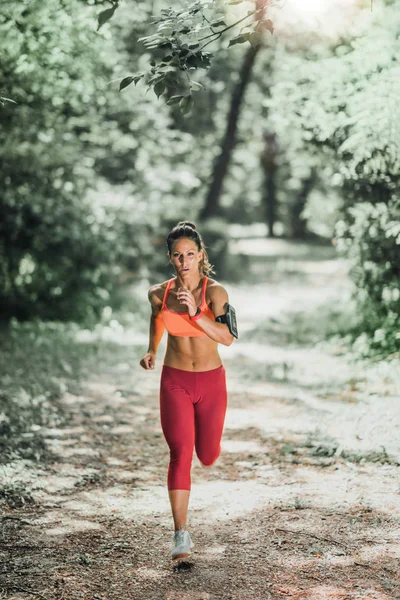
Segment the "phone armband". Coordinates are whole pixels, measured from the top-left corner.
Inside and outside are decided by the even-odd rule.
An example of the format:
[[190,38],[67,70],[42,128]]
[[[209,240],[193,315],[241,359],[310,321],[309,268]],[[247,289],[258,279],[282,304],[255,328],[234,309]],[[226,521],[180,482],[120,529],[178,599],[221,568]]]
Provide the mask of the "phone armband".
[[215,318],[215,321],[222,323],[227,323],[230,333],[236,338],[238,338],[238,333],[236,315],[235,309],[228,303],[227,308],[225,315],[222,315]]

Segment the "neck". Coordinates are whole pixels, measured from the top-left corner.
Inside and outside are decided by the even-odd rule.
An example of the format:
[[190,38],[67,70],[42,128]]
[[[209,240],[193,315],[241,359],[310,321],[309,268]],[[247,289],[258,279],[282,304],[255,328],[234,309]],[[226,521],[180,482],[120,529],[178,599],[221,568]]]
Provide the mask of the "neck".
[[199,273],[196,275],[187,274],[189,275],[176,274],[176,282],[178,287],[183,287],[187,289],[191,292],[199,287],[200,281],[203,276]]

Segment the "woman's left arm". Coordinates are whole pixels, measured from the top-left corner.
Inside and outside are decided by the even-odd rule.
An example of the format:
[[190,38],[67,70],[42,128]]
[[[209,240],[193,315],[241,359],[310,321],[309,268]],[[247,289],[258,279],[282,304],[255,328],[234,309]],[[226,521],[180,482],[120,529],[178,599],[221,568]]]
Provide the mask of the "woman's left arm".
[[[196,322],[210,338],[219,343],[229,346],[233,343],[234,337],[230,332],[227,324],[214,321],[202,313],[200,317],[196,319]],[[207,289],[207,291],[212,303],[212,309],[215,317],[225,315],[228,302],[228,295],[224,287],[219,284],[214,284]]]

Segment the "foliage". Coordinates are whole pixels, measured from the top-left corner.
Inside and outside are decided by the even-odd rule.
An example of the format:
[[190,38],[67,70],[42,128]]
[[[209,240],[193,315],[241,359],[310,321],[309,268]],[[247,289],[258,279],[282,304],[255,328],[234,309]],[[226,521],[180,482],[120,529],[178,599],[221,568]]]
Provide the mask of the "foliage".
[[66,404],[61,401],[66,394],[82,395],[82,383],[90,376],[96,377],[110,368],[118,372],[118,366],[133,361],[137,364],[142,349],[138,344],[129,347],[129,360],[126,345],[121,343],[121,334],[125,333],[130,345],[137,334],[147,336],[149,311],[146,287],[137,292],[133,291],[124,297],[125,304],[121,312],[117,313],[107,306],[103,311],[101,319],[93,330],[84,329],[76,324],[34,320],[23,323],[13,319],[7,328],[2,328],[0,338],[0,371],[2,375],[0,385],[0,464],[12,463],[16,468],[9,471],[1,467],[0,496],[12,498],[12,487],[18,497],[19,482],[24,473],[17,473],[17,467],[23,465],[23,470],[54,458],[44,436],[46,429],[61,427],[68,423],[71,417]]
[[[130,153],[115,159],[113,173],[125,173],[130,180],[129,185],[140,203],[144,202],[152,217],[155,227],[153,238],[158,240],[161,232],[166,234],[168,227],[157,217],[162,216],[162,220],[174,222],[187,217],[196,221],[209,181],[209,175],[219,147],[219,140],[223,135],[230,96],[235,80],[238,62],[242,57],[241,49],[237,46],[229,50],[220,48],[208,73],[199,74],[199,81],[208,89],[203,89],[196,95],[196,109],[189,118],[183,117],[178,105],[169,106],[152,94],[143,94],[144,84],[123,90],[121,101],[125,98],[131,107],[136,145]],[[237,152],[234,156],[223,199],[223,215],[228,220],[251,218],[254,214],[258,219],[257,207],[259,196],[259,128],[253,112],[258,109],[261,95],[256,95],[248,108],[242,122]],[[135,63],[140,67],[152,58],[149,52],[143,53],[143,45],[132,44],[132,40],[144,34],[151,26],[145,22],[145,14],[136,12],[134,18],[122,5],[111,24],[115,42],[118,46],[121,59],[115,78],[130,63]],[[147,264],[147,257],[143,260],[153,277],[159,265],[162,273],[168,268],[163,253],[163,239],[153,247],[153,260]],[[237,204],[236,215],[230,210],[234,200]],[[113,109],[116,120],[121,104]],[[250,182],[248,176],[249,169],[255,172]],[[164,155],[168,148],[168,161]],[[157,258],[158,247],[162,253]],[[118,138],[115,145],[121,144]]]
[[[203,84],[191,78],[191,72],[200,69],[207,69],[211,66],[212,53],[205,51],[206,47],[220,39],[227,31],[234,30],[235,34],[229,41],[229,46],[248,42],[254,47],[263,43],[265,31],[273,32],[273,25],[270,19],[265,18],[266,0],[255,2],[251,11],[241,6],[239,12],[228,5],[242,5],[240,1],[235,0],[225,3],[206,0],[195,0],[186,7],[177,9],[171,7],[162,9],[160,15],[152,20],[151,25],[157,25],[157,32],[141,37],[138,41],[143,43],[146,49],[153,53],[149,71],[124,77],[120,83],[120,91],[133,83],[137,84],[144,77],[149,88],[153,88],[157,97],[165,94],[168,105],[178,105],[184,114],[190,113],[193,105],[192,93],[204,89]],[[118,5],[117,1],[113,7],[101,12],[99,16],[99,26],[112,17]],[[225,20],[233,21],[228,25]]]
[[322,53],[316,48],[310,48],[306,54],[289,52],[282,43],[277,48],[277,59],[281,68],[267,103],[274,126],[283,139],[295,140],[299,158],[303,158],[303,148],[309,156],[305,162],[319,170],[319,179],[325,179],[328,198],[338,194],[343,198],[340,208],[341,222],[336,232],[338,246],[348,252],[354,263],[352,274],[357,287],[356,297],[359,308],[365,343],[362,351],[389,353],[398,349],[397,332],[400,314],[400,305],[395,299],[399,273],[393,258],[399,253],[396,238],[391,232],[397,212],[398,201],[396,195],[400,172],[400,113],[397,99],[400,92],[399,69],[396,58],[400,48],[400,43],[397,32],[400,24],[399,0],[377,9],[370,23],[360,22],[354,40],[344,40],[331,51]]
[[[120,332],[116,327],[124,328],[116,320],[116,314],[107,306],[95,331],[89,332],[72,323],[46,322],[38,320],[22,323],[13,319],[7,328],[2,328],[0,338],[0,371],[2,375],[0,383],[0,504],[4,502],[13,507],[33,502],[30,484],[38,467],[54,459],[51,448],[47,443],[48,428],[53,429],[65,426],[72,419],[67,406],[62,400],[66,394],[82,395],[81,381],[86,381],[90,373],[95,377],[110,366],[117,372],[117,367],[127,360],[127,348],[113,339]],[[131,296],[124,307],[123,321],[137,334],[138,330],[148,331],[148,308],[143,297],[140,307],[146,310],[146,327],[141,319],[127,311],[137,310],[135,297]],[[137,362],[141,347],[132,347],[129,352],[131,359]],[[80,486],[96,481],[95,475],[87,479],[83,478]]]
[[99,79],[108,71],[97,57],[101,42],[92,31],[93,15],[74,0],[66,0],[63,12],[56,0],[44,3],[34,0],[30,2],[10,3],[0,16],[0,44],[2,55],[1,77],[6,88],[11,90],[17,105],[6,104],[2,110],[1,147],[1,178],[4,183],[1,204],[0,239],[1,302],[3,306],[2,319],[14,315],[24,318],[34,313],[48,316],[71,317],[73,310],[80,319],[97,306],[107,287],[103,266],[116,258],[112,250],[113,233],[103,225],[107,217],[93,212],[83,198],[85,191],[92,181],[92,159],[85,155],[82,141],[90,132],[90,123],[95,121],[96,112],[102,102]]
[[[5,184],[1,204],[1,232],[0,255],[2,318],[40,316],[52,319],[84,319],[93,323],[119,283],[131,277],[145,276],[155,267],[152,240],[163,216],[179,220],[183,210],[187,211],[187,197],[192,199],[192,219],[196,216],[212,158],[209,148],[214,145],[216,125],[209,119],[207,137],[195,143],[197,124],[189,130],[181,121],[179,129],[174,126],[178,118],[175,107],[168,107],[139,89],[122,97],[106,84],[134,61],[138,65],[149,60],[151,54],[143,53],[143,47],[132,46],[132,16],[120,11],[121,22],[115,21],[115,36],[99,36],[94,30],[95,11],[74,0],[67,0],[61,19],[56,19],[58,2],[11,6],[0,21],[1,45],[4,49],[3,80],[17,102],[2,108],[2,165],[0,169]],[[143,34],[149,26],[142,12],[138,27]],[[212,100],[220,96],[219,80],[210,94]],[[164,159],[166,146],[169,150],[168,162]],[[107,178],[113,186],[107,185],[99,176]]]
[[362,354],[378,353],[389,354],[400,351],[400,268],[399,263],[400,237],[400,200],[394,197],[388,204],[382,203],[375,204],[363,202],[357,204],[349,209],[348,219],[339,221],[337,225],[338,249],[348,255],[353,262],[352,275],[357,287],[355,298],[358,304],[360,318],[356,346]]
[[0,485],[0,506],[3,502],[12,508],[24,507],[27,504],[33,504],[34,500],[32,496],[31,491],[24,481],[21,481],[14,478],[10,481]]
[[[223,131],[241,52],[241,42],[259,43],[253,35],[259,19],[264,19],[261,29],[273,30],[264,18],[259,3],[193,2],[182,5],[175,2],[149,23],[149,4],[138,1],[134,15],[128,3],[98,0],[64,0],[62,11],[57,0],[10,2],[0,15],[1,90],[0,173],[2,177],[0,268],[3,316],[85,319],[94,322],[121,282],[143,276],[149,279],[165,272],[164,237],[166,223],[188,218],[196,220]],[[398,50],[399,0],[374,11],[373,22],[367,28],[360,22],[355,40],[342,39],[334,50],[315,45],[302,49],[268,35],[243,108],[237,142],[222,201],[222,215],[228,222],[263,220],[261,203],[263,182],[261,163],[264,130],[276,133],[280,144],[278,178],[279,216],[284,234],[290,231],[291,214],[306,181],[315,173],[315,182],[303,212],[324,235],[330,236],[341,197],[344,226],[338,229],[338,245],[352,239],[355,264],[359,265],[353,273],[360,291],[371,284],[369,277],[354,274],[363,269],[362,236],[350,227],[369,228],[347,209],[358,203],[381,204],[393,210],[399,171],[398,66],[395,58]],[[131,67],[143,82],[120,93],[111,83],[122,80]],[[212,251],[211,237],[225,241],[223,225],[214,231],[202,229],[213,263],[225,260]],[[196,108],[187,119],[181,112],[182,95],[188,111],[196,89]],[[380,240],[387,256],[395,240],[390,236]],[[146,81],[162,95],[144,93]],[[384,276],[374,274],[375,286],[384,285]],[[213,59],[210,69],[199,53]],[[390,309],[376,310],[382,320]],[[387,230],[383,223],[378,238]],[[190,80],[195,71],[197,84]]]
[[64,417],[58,401],[65,392],[76,392],[80,371],[80,360],[81,356],[73,338],[74,330],[71,326],[37,321],[21,324],[13,320],[8,329],[2,328],[0,339],[0,370],[2,374],[0,389],[0,453],[2,462],[18,459],[42,461],[50,455],[41,434],[42,426],[51,427],[57,425]]
[[365,199],[387,200],[395,187],[399,175],[400,161],[400,117],[397,99],[400,92],[399,68],[395,59],[400,49],[400,43],[397,33],[400,21],[398,0],[392,5],[377,13],[372,23],[360,25],[354,40],[341,43],[328,55],[320,55],[311,51],[305,57],[300,54],[288,53],[284,48],[280,49],[278,59],[284,74],[274,84],[272,104],[275,108],[284,106],[285,123],[286,127],[293,125],[296,130],[302,132],[303,141],[314,147],[323,149],[327,158],[335,162],[336,170],[335,183],[345,186],[347,192],[351,192],[350,203],[361,196]]
[[[122,99],[107,85],[118,49],[114,49],[112,40],[95,32],[95,11],[76,0],[66,0],[62,12],[56,0],[45,3],[36,1],[9,4],[0,17],[0,47],[4,58],[0,71],[5,89],[11,90],[16,103],[6,103],[1,111],[2,127],[0,131],[0,174],[4,183],[0,205],[0,264],[2,321],[14,316],[23,319],[38,315],[47,318],[86,320],[94,323],[126,269],[136,275],[141,267],[140,248],[148,246],[148,240],[158,223],[154,205],[158,198],[152,198],[154,209],[148,211],[140,196],[144,188],[146,197],[146,169],[153,149],[158,146],[155,130],[148,140],[149,121],[157,111],[150,100],[132,108],[127,98]],[[106,176],[115,184],[135,179],[135,196],[123,206],[99,201],[98,175]],[[142,132],[147,141],[139,147],[136,131]],[[165,116],[161,115],[158,124],[161,129],[167,129]],[[159,186],[162,173],[156,178]]]
[[351,335],[354,329],[359,327],[359,320],[356,307],[354,302],[350,302],[343,307],[335,305],[331,302],[327,302],[318,306],[318,310],[292,311],[283,314],[276,318],[272,317],[261,322],[257,328],[247,331],[241,336],[243,340],[262,343],[266,338],[273,344],[281,345],[306,346],[311,347],[329,340],[333,343],[342,340]]

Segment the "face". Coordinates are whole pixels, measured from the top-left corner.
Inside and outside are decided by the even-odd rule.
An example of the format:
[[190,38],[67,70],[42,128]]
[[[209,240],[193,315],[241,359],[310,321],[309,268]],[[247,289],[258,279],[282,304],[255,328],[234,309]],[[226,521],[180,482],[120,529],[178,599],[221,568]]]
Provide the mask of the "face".
[[197,244],[194,240],[187,238],[179,238],[178,240],[174,241],[169,256],[171,264],[173,264],[177,273],[183,275],[199,274],[199,264],[203,257],[203,253],[202,250],[198,250]]

